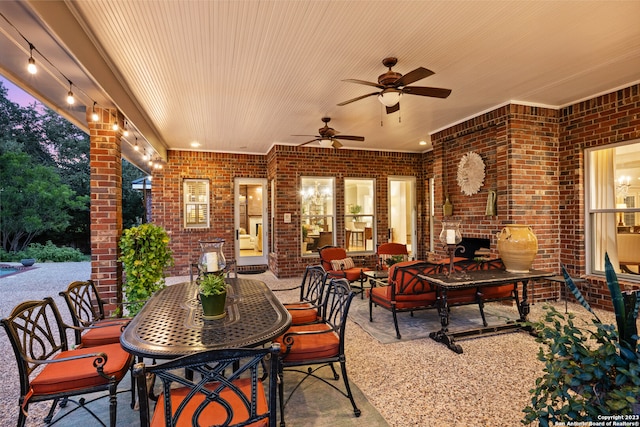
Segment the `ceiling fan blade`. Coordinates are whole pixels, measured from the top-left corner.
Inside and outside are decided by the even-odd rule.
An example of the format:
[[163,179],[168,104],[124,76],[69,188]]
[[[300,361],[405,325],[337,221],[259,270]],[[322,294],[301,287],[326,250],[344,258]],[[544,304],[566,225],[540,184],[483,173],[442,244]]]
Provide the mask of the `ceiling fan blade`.
[[298,136],[313,137],[317,138],[321,137],[317,135],[303,134],[295,134],[290,136]]
[[380,93],[378,92],[374,92],[372,93],[371,93],[357,97],[341,103],[337,104],[339,106],[343,106],[345,105],[359,100],[370,96],[377,95]]
[[438,88],[428,87],[423,87],[409,86],[403,88],[402,92],[407,94],[425,96],[440,98],[447,98],[452,91],[449,89]]
[[435,74],[434,72],[428,69],[420,67],[404,75],[394,82],[393,85],[395,87],[405,86],[417,81]]
[[343,135],[335,137],[342,140],[359,141],[364,141],[365,139],[364,137],[360,136]]
[[333,148],[338,149],[342,147],[343,146],[338,140],[334,139],[332,139],[332,144]]
[[376,87],[384,90],[385,86],[377,83],[367,81],[356,79],[345,79],[344,82],[349,82],[366,85]]
[[315,139],[308,141],[298,145],[298,147],[306,145],[313,142],[318,141],[318,139]]
[[399,101],[398,103],[390,107],[386,107],[386,113],[389,114],[393,113],[397,111],[399,111],[400,107]]

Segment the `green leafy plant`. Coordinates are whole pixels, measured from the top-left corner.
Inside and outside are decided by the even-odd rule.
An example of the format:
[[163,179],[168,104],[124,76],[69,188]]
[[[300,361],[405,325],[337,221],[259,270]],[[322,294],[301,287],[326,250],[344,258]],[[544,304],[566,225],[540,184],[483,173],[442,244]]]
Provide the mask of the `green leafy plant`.
[[404,260],[404,256],[402,255],[392,255],[392,256],[386,259],[385,258],[385,263],[390,267],[395,264]]
[[537,421],[542,427],[575,421],[587,422],[602,420],[602,415],[624,415],[637,414],[640,407],[640,350],[638,343],[636,320],[640,303],[637,291],[621,293],[615,272],[607,255],[605,255],[605,269],[607,281],[616,315],[617,331],[614,325],[603,324],[589,305],[563,266],[563,271],[566,284],[577,299],[594,317],[592,321],[593,327],[579,327],[574,323],[575,315],[571,313],[563,315],[552,307],[545,305],[546,313],[542,321],[530,324],[537,337],[537,341],[543,344],[538,353],[538,359],[545,363],[544,374],[535,380],[535,388],[531,390],[531,404],[524,409],[525,416],[521,423],[529,424]]
[[152,294],[165,286],[165,280],[164,269],[175,265],[169,245],[169,236],[163,228],[152,224],[144,224],[124,230],[119,245],[121,252],[120,261],[122,261],[126,279],[123,285],[123,289],[131,316],[135,314],[142,308],[144,303]]
[[362,207],[361,206],[356,204],[349,207],[349,210],[351,214],[356,215],[360,213],[362,209]]
[[202,295],[206,296],[215,295],[219,295],[226,292],[226,286],[225,279],[223,274],[213,273],[205,273],[198,279],[198,283],[199,291]]

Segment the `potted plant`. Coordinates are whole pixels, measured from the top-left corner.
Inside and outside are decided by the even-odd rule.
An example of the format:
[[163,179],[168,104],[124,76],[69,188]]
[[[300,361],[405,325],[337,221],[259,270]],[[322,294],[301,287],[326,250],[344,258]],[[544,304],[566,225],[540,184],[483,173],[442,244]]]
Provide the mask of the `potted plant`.
[[145,302],[152,294],[165,286],[165,277],[164,272],[165,268],[173,266],[174,262],[169,244],[169,237],[164,228],[148,223],[124,230],[119,243],[119,247],[121,251],[120,261],[122,262],[125,275],[125,280],[123,284],[123,289],[130,315],[134,315],[141,309]]
[[225,316],[225,307],[227,290],[224,275],[225,274],[217,273],[203,273],[198,279],[199,299],[201,303],[203,311],[203,317],[208,320],[221,318]]
[[524,409],[525,416],[521,423],[528,425],[537,421],[541,427],[552,425],[570,425],[571,421],[588,423],[603,420],[605,416],[616,416],[623,420],[625,415],[638,414],[640,409],[640,347],[638,343],[636,319],[640,305],[639,291],[621,292],[616,274],[607,254],[605,254],[605,273],[616,316],[617,330],[615,325],[603,324],[584,298],[563,266],[563,271],[566,284],[580,303],[593,314],[592,327],[582,328],[574,323],[575,314],[564,315],[551,307],[545,307],[547,311],[544,320],[531,324],[539,342],[543,344],[537,358],[545,364],[544,374],[536,380],[534,389],[530,390],[532,403]]
[[404,256],[402,255],[392,255],[392,256],[386,259],[385,260],[386,265],[389,267],[390,267],[395,264],[404,260]]

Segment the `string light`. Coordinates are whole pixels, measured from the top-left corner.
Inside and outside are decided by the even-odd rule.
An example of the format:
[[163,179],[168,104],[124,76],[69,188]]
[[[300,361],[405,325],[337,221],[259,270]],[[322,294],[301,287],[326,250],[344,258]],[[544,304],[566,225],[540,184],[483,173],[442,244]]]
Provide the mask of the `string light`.
[[94,101],[93,103],[92,110],[92,116],[91,116],[93,121],[96,122],[99,120],[99,116],[95,109],[97,102]]
[[[31,74],[36,74],[39,68],[33,55],[34,51],[38,54],[42,62],[48,64],[45,68],[49,66],[59,74],[69,85],[69,89],[67,93],[66,101],[68,105],[74,105],[76,101],[73,89],[73,84],[71,80],[29,41],[15,25],[0,11],[0,18],[7,22],[28,45],[29,51],[29,55],[27,67],[27,71]],[[88,94],[76,85],[76,89],[87,98],[93,101],[91,116],[92,122],[98,122],[101,116],[96,110],[97,102],[92,100]],[[158,169],[162,168],[161,159],[155,161],[151,160],[152,156],[147,154],[146,148],[143,148],[144,152],[143,156],[143,160],[148,162],[148,166]],[[124,123],[123,136],[127,138],[130,134],[128,122],[125,117]],[[117,118],[115,117],[111,128],[115,131],[120,129]],[[139,153],[140,147],[137,136],[134,148]],[[131,131],[135,133],[138,130],[134,127]],[[56,79],[57,82],[63,84],[60,79]],[[87,103],[83,105],[87,108]],[[82,102],[82,96],[79,102]]]
[[33,53],[34,47],[30,42],[29,44],[30,52],[30,56],[28,60],[28,64],[27,69],[30,74],[36,74],[37,72],[37,67],[35,64],[35,60],[33,57]]
[[144,149],[143,154],[143,160],[147,161],[148,160],[151,158],[147,155],[146,150],[147,149]]
[[71,81],[69,81],[69,91],[66,98],[67,102],[69,105],[73,105],[75,103],[75,99],[74,95],[72,91],[72,87],[73,85]]

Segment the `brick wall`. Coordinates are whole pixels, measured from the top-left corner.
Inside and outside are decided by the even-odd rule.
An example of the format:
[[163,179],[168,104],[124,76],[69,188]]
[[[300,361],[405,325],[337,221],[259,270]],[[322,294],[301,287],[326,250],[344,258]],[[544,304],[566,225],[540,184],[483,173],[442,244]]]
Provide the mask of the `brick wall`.
[[[300,176],[331,176],[336,178],[337,229],[344,229],[343,182],[345,177],[376,178],[377,243],[386,241],[387,219],[387,176],[404,175],[417,177],[418,231],[417,254],[424,258],[428,231],[428,177],[435,177],[435,234],[439,234],[444,198],[447,193],[454,206],[454,218],[462,221],[463,237],[490,238],[492,255],[497,256],[496,235],[505,224],[522,223],[530,225],[538,237],[539,251],[533,267],[558,271],[560,263],[566,264],[573,275],[583,275],[585,271],[584,235],[584,153],[585,148],[640,138],[640,85],[631,87],[557,110],[553,109],[512,104],[501,107],[432,135],[434,151],[423,154],[338,150],[315,147],[274,146],[266,156],[170,151],[167,168],[154,172],[153,191],[153,217],[155,222],[166,227],[172,238],[172,248],[176,254],[176,266],[172,274],[185,274],[187,266],[199,254],[198,239],[220,237],[227,239],[226,256],[233,255],[233,177],[267,178],[274,181],[275,213],[274,242],[270,242],[269,267],[277,276],[284,277],[299,275],[305,266],[318,260],[300,256],[300,217],[299,190]],[[204,231],[185,231],[181,224],[181,178],[208,178],[212,180],[212,228]],[[485,164],[485,181],[478,194],[467,196],[460,192],[457,182],[457,166],[463,155],[470,151],[478,152]],[[589,290],[597,306],[608,308],[608,292],[601,279],[589,278]],[[535,292],[535,300],[557,298],[557,285],[537,284]],[[488,189],[497,191],[497,216],[485,216]],[[291,224],[283,223],[284,212],[293,214]],[[344,245],[344,236],[339,232],[337,244]],[[623,286],[633,288],[638,286],[622,282]],[[445,252],[436,244],[441,256]]]

